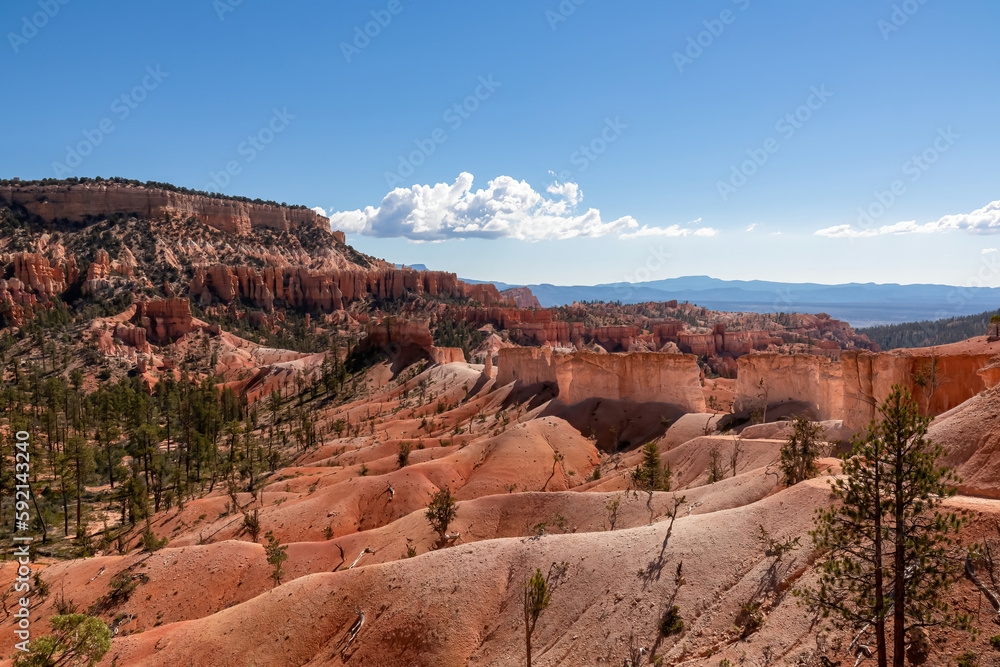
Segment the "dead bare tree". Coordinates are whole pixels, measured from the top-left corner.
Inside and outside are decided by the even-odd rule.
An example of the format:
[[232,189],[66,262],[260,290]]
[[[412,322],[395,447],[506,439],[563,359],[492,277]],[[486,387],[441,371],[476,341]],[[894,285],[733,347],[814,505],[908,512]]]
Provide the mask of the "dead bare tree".
[[349,630],[348,635],[342,642],[344,644],[343,649],[339,651],[339,652],[342,657],[346,657],[346,653],[363,627],[365,620],[365,612],[356,607],[355,613],[358,617]]
[[641,663],[643,656],[647,651],[646,647],[640,646],[634,635],[635,634],[630,634],[627,650],[627,655],[623,663],[623,667],[638,667]]
[[366,554],[370,554],[374,555],[376,552],[375,550],[368,547],[366,547],[358,556],[348,569],[352,569],[362,558]]
[[744,453],[744,441],[740,435],[733,436],[734,444],[733,450],[730,459],[730,465],[732,473],[732,476],[736,476],[740,456]]

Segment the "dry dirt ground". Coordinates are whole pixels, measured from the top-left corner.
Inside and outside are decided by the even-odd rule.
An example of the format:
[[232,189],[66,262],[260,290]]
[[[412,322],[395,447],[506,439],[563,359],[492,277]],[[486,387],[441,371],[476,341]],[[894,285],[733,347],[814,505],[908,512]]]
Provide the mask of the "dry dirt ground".
[[[523,584],[537,568],[550,577],[551,604],[537,622],[533,664],[539,667],[623,666],[631,644],[646,648],[641,664],[685,665],[855,665],[850,635],[828,628],[792,596],[793,589],[817,580],[810,537],[815,511],[830,505],[829,481],[839,470],[837,459],[823,459],[821,476],[790,488],[781,487],[777,470],[781,439],[745,439],[734,461],[735,437],[712,433],[713,415],[688,415],[666,422],[655,437],[672,472],[672,492],[629,494],[628,473],[641,461],[636,442],[624,453],[603,452],[595,435],[572,426],[583,418],[575,410],[495,385],[477,365],[451,364],[394,375],[383,367],[369,372],[365,394],[347,405],[311,408],[324,429],[343,419],[349,432],[297,457],[269,479],[261,495],[238,494],[239,504],[259,509],[262,528],[289,545],[284,580],[275,587],[262,543],[252,543],[223,489],[153,517],[152,530],[171,541],[165,549],[44,564],[40,575],[52,591],[32,609],[36,634],[67,600],[81,610],[96,604],[119,631],[102,665],[245,666],[353,665],[407,667],[511,666],[524,664]],[[948,450],[948,462],[963,478],[962,493],[946,505],[968,519],[962,542],[998,537],[1000,475],[1000,391],[985,392],[936,420],[930,434]],[[962,580],[948,594],[953,604],[976,615],[979,637],[951,631],[935,633],[927,665],[955,664],[955,655],[970,648],[980,654],[980,665],[999,664],[989,643],[998,616],[970,582]],[[446,486],[460,501],[449,544],[440,548],[424,513],[432,494]],[[219,362],[233,368],[271,366],[270,378],[287,362],[255,350],[244,354],[235,343]],[[777,539],[800,539],[801,548],[779,559],[768,555],[758,537],[762,529]],[[108,603],[109,582],[124,570],[140,582],[129,598]],[[683,632],[664,637],[657,628],[665,611],[676,605],[684,622]],[[616,427],[615,411],[586,407],[593,432]],[[659,420],[656,406],[630,416],[634,428],[654,431]],[[754,632],[742,633],[747,605],[759,605],[762,623]],[[412,447],[408,465],[400,468],[396,454],[404,441]],[[0,654],[11,655],[14,638],[0,634]],[[11,581],[14,567],[0,565],[0,584]],[[723,469],[722,480],[709,483],[712,464]]]

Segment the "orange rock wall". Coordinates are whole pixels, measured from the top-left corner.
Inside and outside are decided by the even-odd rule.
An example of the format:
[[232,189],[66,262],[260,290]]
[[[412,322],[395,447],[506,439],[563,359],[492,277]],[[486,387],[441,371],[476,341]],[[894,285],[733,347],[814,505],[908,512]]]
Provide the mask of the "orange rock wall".
[[46,221],[61,219],[80,222],[89,216],[101,216],[137,214],[147,218],[160,218],[167,214],[182,219],[192,217],[218,230],[235,233],[246,233],[255,228],[267,228],[287,231],[302,228],[330,229],[329,220],[310,210],[214,198],[128,185],[90,183],[73,185],[0,186],[0,201],[21,206]]
[[509,305],[493,284],[469,285],[459,280],[455,274],[440,272],[425,272],[408,269],[383,268],[372,270],[348,270],[318,271],[299,266],[291,267],[274,266],[258,269],[244,266],[234,268],[223,265],[196,268],[189,292],[207,303],[214,295],[227,304],[237,297],[246,302],[270,310],[276,299],[285,301],[294,307],[316,308],[325,311],[342,310],[346,304],[370,296],[383,299],[399,300],[409,293],[471,298],[489,306],[497,304]]
[[[767,400],[771,404],[783,401],[805,401],[815,408],[820,419],[842,419],[846,427],[856,432],[862,430],[876,415],[876,407],[889,396],[894,385],[901,385],[909,389],[925,414],[934,416],[950,410],[987,388],[990,374],[979,372],[991,365],[992,353],[939,354],[932,347],[876,353],[864,351],[844,351],[838,360],[809,355],[789,355],[757,353],[740,357],[737,361],[738,374],[735,389],[734,410],[749,410],[761,403],[759,381],[762,377],[768,390]],[[934,381],[930,380],[932,363],[936,363]],[[922,376],[929,379],[923,386],[917,380]]]
[[190,302],[185,298],[174,298],[170,299],[150,301],[137,303],[134,321],[146,330],[147,338],[157,342],[176,339],[194,330],[194,324],[190,309]]
[[673,404],[688,412],[704,412],[706,408],[704,395],[700,383],[700,371],[695,357],[690,355],[651,353],[599,354],[588,352],[561,353],[548,348],[506,348],[499,351],[497,381],[499,385],[517,382],[527,385],[542,383],[553,383],[559,388],[559,400],[570,405],[595,397],[638,402],[659,402]]
[[762,353],[755,353],[739,357],[737,361],[737,376],[733,409],[737,412],[748,411],[762,406],[764,400],[759,382],[763,379],[767,394],[767,404],[793,401],[807,402],[815,411],[820,420],[842,419],[844,412],[844,391],[843,372],[840,362],[823,357],[810,355],[786,355]]

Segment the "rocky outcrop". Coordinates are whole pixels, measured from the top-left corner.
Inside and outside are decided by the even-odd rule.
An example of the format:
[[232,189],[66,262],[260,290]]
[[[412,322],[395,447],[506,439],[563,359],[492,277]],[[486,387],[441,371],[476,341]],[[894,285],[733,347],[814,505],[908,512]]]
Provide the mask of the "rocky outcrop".
[[235,268],[223,265],[196,268],[189,290],[191,295],[209,304],[214,296],[226,304],[238,297],[244,302],[270,310],[277,299],[297,308],[316,309],[326,312],[341,310],[349,303],[370,297],[388,300],[400,300],[408,294],[468,298],[488,306],[499,304],[509,305],[493,284],[469,285],[457,279],[455,273],[416,271],[411,269],[381,268],[370,270],[314,270],[300,266],[270,266],[259,269],[243,266]]
[[848,430],[859,432],[876,416],[877,408],[889,395],[896,384],[911,391],[923,415],[936,416],[954,408],[989,387],[997,374],[993,360],[1000,348],[1000,343],[991,343],[982,338],[957,344],[928,348],[904,349],[878,353],[854,350],[841,352],[838,359],[809,355],[791,355],[756,353],[739,358],[735,392],[734,411],[746,411],[762,405],[765,391],[767,403],[771,405],[789,401],[801,401],[810,405],[820,420],[841,419]]
[[537,298],[528,287],[519,287],[506,290],[499,293],[507,300],[513,301],[518,308],[540,308],[542,307]]
[[115,327],[114,336],[119,339],[125,344],[135,348],[138,352],[149,353],[151,350],[147,340],[147,331],[145,327],[126,324],[120,324]]
[[[787,439],[794,431],[794,421],[779,421],[747,426],[740,432],[740,436],[745,439]],[[821,439],[827,442],[845,442],[850,440],[853,432],[845,426],[840,419],[814,423],[823,429]]]
[[748,354],[756,350],[763,350],[772,344],[781,344],[783,340],[766,331],[745,331],[727,332],[725,326],[721,324],[716,324],[711,334],[706,334],[668,331],[665,327],[656,329],[662,340],[673,340],[682,351],[700,356],[715,357],[726,355],[736,357]]
[[377,323],[369,323],[366,327],[366,337],[362,344],[369,348],[389,348],[395,346],[414,346],[425,350],[429,353],[433,345],[433,338],[427,321],[387,319]]
[[875,354],[864,352],[846,352],[841,355],[845,392],[845,424],[860,429],[876,416],[876,407],[891,393],[893,385],[900,385],[909,389],[925,415],[932,416],[941,414],[959,405],[987,388],[989,375],[979,373],[991,365],[995,351],[988,348],[979,350],[945,345],[934,348],[903,349]]
[[466,359],[464,352],[461,348],[434,346],[432,334],[427,320],[398,320],[393,317],[377,322],[371,322],[366,325],[366,336],[360,343],[362,349],[380,349],[389,356],[394,363],[408,364],[420,358],[430,359],[434,364],[465,363]]
[[156,342],[167,342],[175,340],[195,329],[194,323],[190,310],[190,302],[183,297],[137,303],[133,321],[145,329],[148,340]]
[[0,279],[0,313],[7,322],[19,327],[24,323],[26,313],[31,313],[37,300],[34,294],[23,291],[21,281],[15,277],[9,280]]
[[516,382],[523,385],[547,383],[557,386],[559,400],[570,405],[592,398],[603,398],[636,402],[655,402],[672,404],[687,412],[704,412],[706,408],[704,395],[700,383],[700,370],[695,356],[652,353],[598,354],[590,352],[563,353],[547,348],[510,348],[500,350],[497,377],[498,386]]
[[65,261],[47,259],[41,254],[23,252],[13,255],[13,263],[14,277],[20,281],[24,289],[48,296],[58,295],[65,291],[69,283],[75,281],[79,273],[74,259],[71,257]]
[[466,359],[462,348],[446,347],[432,347],[430,355],[431,359],[435,364],[442,365],[453,363],[466,363]]
[[85,184],[61,185],[0,185],[0,201],[22,207],[46,221],[61,219],[77,222],[93,217],[134,214],[149,219],[161,219],[167,215],[183,219],[192,217],[218,230],[238,234],[247,233],[254,229],[272,229],[286,231],[297,229],[316,229],[330,231],[330,221],[311,210],[216,198],[133,185],[98,182]]
[[737,361],[737,378],[734,391],[735,397],[733,408],[735,412],[747,412],[770,405],[789,402],[800,402],[808,404],[818,420],[842,419],[844,414],[844,391],[843,372],[839,361],[812,355],[788,355],[760,353],[741,356]]
[[73,257],[48,259],[40,254],[20,252],[11,255],[13,276],[7,280],[0,279],[0,314],[5,322],[17,326],[32,318],[34,310],[38,308],[52,308],[50,298],[62,294],[68,286],[79,278],[79,270]]
[[133,266],[125,261],[112,262],[107,252],[102,249],[97,251],[95,259],[89,266],[83,288],[85,293],[94,293],[113,286],[110,279],[114,274],[127,278],[131,278],[133,274]]

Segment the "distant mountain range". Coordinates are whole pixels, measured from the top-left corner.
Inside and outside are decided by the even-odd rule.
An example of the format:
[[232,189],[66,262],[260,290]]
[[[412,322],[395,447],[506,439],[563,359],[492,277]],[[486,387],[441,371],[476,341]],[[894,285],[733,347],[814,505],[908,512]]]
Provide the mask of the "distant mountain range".
[[727,281],[704,276],[690,276],[640,283],[615,283],[590,286],[519,285],[462,278],[467,283],[492,282],[501,290],[517,287],[529,287],[544,307],[566,305],[578,301],[601,301],[631,303],[674,300],[687,301],[713,310],[744,312],[782,312],[825,313],[859,327],[939,319],[980,313],[1000,307],[1000,288],[962,288],[953,286],[926,284],[911,285],[860,283],[829,285],[810,283],[785,283],[762,281]]

